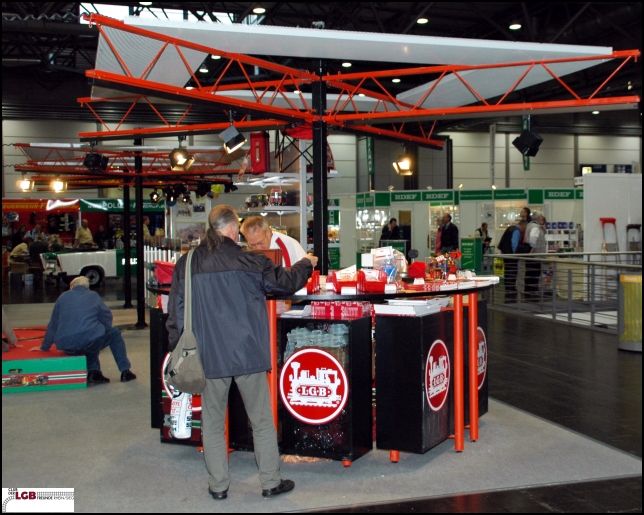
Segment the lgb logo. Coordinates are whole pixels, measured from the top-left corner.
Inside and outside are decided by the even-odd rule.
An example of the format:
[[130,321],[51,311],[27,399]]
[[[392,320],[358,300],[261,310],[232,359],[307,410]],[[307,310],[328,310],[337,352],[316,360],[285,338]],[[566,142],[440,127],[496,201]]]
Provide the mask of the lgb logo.
[[16,491],[15,495],[15,499],[18,500],[32,500],[36,499],[36,492],[32,491],[26,491],[20,492]]
[[444,342],[440,340],[436,340],[431,347],[427,357],[425,376],[425,381],[426,395],[430,408],[434,411],[439,411],[443,406],[447,398],[450,384],[450,367],[448,351]]

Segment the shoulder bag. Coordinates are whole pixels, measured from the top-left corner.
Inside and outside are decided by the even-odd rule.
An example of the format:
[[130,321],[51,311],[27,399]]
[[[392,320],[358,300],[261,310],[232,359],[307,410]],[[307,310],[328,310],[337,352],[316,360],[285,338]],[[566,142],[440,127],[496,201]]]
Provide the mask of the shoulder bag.
[[184,302],[184,325],[183,332],[176,347],[172,352],[164,373],[165,381],[174,388],[182,392],[194,394],[201,394],[205,386],[205,376],[199,352],[197,341],[192,330],[192,312],[191,308],[192,298],[191,261],[194,250],[190,250],[187,257],[185,275]]

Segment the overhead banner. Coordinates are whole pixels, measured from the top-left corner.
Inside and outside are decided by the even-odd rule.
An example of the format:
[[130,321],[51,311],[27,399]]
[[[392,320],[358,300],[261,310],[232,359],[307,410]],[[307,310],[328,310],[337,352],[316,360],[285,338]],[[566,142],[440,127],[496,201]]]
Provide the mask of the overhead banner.
[[[93,199],[91,200],[80,200],[80,210],[83,212],[97,212],[122,213],[124,209],[124,203],[123,199]],[[143,201],[143,211],[148,212],[154,212],[163,213],[165,208],[165,203],[155,203],[151,201]],[[136,200],[130,200],[130,212],[134,214],[136,207]]]
[[5,212],[26,210],[39,212],[46,211],[69,212],[78,212],[80,199],[52,199],[48,200],[42,199],[18,199],[14,200],[8,199],[2,199],[2,211]]

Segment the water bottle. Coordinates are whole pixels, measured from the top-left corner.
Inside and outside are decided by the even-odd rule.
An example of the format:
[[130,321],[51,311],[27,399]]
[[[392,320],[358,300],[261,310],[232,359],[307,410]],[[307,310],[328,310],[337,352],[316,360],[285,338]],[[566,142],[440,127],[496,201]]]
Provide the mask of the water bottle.
[[171,425],[170,434],[173,438],[180,439],[189,439],[192,434],[192,395],[184,392],[175,391],[171,403],[170,419]]

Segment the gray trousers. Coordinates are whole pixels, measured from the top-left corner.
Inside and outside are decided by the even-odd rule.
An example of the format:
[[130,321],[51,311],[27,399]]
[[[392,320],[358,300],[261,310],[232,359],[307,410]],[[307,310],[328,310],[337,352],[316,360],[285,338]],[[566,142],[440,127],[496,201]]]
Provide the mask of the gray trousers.
[[[273,420],[266,372],[259,373],[234,377],[253,429],[253,438],[256,461],[259,469],[259,478],[263,489],[272,489],[281,483],[280,462],[276,431]],[[230,484],[228,465],[228,455],[225,439],[225,419],[230,387],[233,377],[214,379],[207,379],[202,396],[202,428],[205,464],[209,473],[209,487],[212,492],[221,492],[227,490]]]

